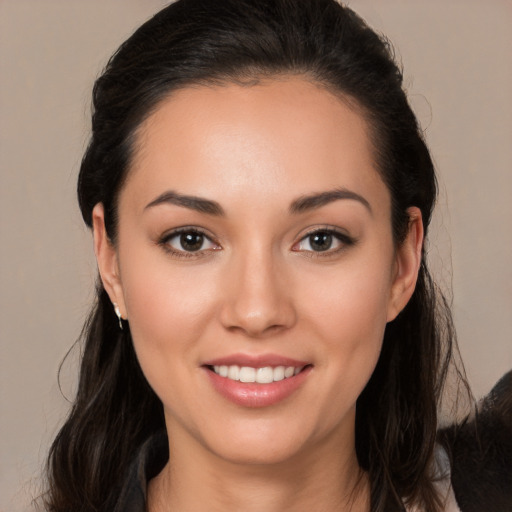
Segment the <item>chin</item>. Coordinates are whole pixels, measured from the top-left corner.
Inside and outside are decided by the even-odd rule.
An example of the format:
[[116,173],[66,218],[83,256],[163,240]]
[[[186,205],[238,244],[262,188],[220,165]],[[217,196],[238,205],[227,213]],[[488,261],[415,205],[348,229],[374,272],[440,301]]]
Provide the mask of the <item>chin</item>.
[[270,443],[257,440],[252,441],[248,440],[240,440],[236,443],[229,446],[222,446],[217,448],[216,455],[227,462],[241,466],[255,466],[262,465],[267,466],[284,464],[291,461],[305,450],[305,446],[298,442],[294,443],[293,440],[283,440],[283,442],[275,441]]
[[217,431],[203,437],[202,444],[208,450],[222,459],[231,463],[241,465],[280,465],[317,454],[319,448],[327,438],[331,437],[328,431],[318,431],[314,424],[309,424],[299,415],[294,422],[291,418],[276,420],[275,418],[262,421],[253,420],[237,422],[233,425],[225,426]]

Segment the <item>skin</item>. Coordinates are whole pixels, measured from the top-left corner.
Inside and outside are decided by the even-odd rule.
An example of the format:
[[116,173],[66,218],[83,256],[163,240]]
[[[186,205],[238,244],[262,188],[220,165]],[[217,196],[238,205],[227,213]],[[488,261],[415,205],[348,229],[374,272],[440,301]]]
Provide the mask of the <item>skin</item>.
[[[172,457],[162,472],[149,485],[149,510],[296,511],[369,510],[368,483],[358,466],[354,447],[355,402],[373,372],[380,352],[385,327],[408,302],[416,282],[423,238],[421,216],[417,207],[409,210],[411,221],[405,242],[397,248],[392,239],[390,195],[375,167],[366,122],[354,106],[307,80],[295,77],[246,86],[232,85],[187,88],[174,93],[140,126],[134,160],[119,198],[119,232],[114,246],[105,234],[102,204],[96,205],[93,216],[96,255],[104,287],[128,321],[139,361],[149,382],[163,403]],[[203,362],[235,353],[254,355],[272,353],[308,362],[313,367],[300,387],[286,399],[267,407],[252,408],[236,405],[218,393],[208,380]],[[168,203],[146,206],[168,191],[216,201],[224,211],[223,217]],[[290,212],[290,205],[300,197],[335,189],[349,190],[365,199],[341,198],[302,213]],[[208,235],[198,252],[183,252],[179,237],[161,239],[183,225],[197,227]],[[328,227],[343,234],[327,251],[314,251],[308,233]]]

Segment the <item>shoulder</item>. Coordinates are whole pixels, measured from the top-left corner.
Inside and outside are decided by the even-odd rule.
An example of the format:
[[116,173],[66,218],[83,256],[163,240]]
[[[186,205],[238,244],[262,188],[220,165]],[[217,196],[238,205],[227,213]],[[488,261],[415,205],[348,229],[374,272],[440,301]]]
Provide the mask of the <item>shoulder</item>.
[[481,402],[474,417],[465,419],[462,423],[450,426],[440,431],[439,442],[447,455],[451,471],[451,482],[457,502],[461,512],[481,512],[486,509],[495,512],[510,512],[512,508],[512,370],[504,376]]

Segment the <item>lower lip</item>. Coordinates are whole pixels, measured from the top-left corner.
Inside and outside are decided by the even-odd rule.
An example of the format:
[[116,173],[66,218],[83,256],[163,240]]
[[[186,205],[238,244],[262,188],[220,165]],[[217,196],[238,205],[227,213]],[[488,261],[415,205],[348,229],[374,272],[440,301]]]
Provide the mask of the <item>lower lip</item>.
[[307,366],[297,375],[278,381],[266,384],[252,383],[245,383],[220,376],[205,366],[205,370],[213,386],[223,397],[240,406],[256,408],[267,407],[278,403],[284,400],[294,393],[304,382],[313,367]]

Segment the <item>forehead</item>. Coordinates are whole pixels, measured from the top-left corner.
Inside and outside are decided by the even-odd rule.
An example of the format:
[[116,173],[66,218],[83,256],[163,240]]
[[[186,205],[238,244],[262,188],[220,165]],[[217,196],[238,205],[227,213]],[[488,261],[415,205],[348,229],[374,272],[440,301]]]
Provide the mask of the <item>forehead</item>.
[[338,187],[345,187],[359,193],[387,195],[387,191],[376,169],[366,121],[354,106],[320,86],[299,78],[266,81],[250,86],[230,84],[212,87],[200,86],[187,88],[171,93],[138,129],[134,156],[125,186],[127,195],[140,207],[168,188],[183,193],[212,197],[219,202],[288,200],[301,195]]

